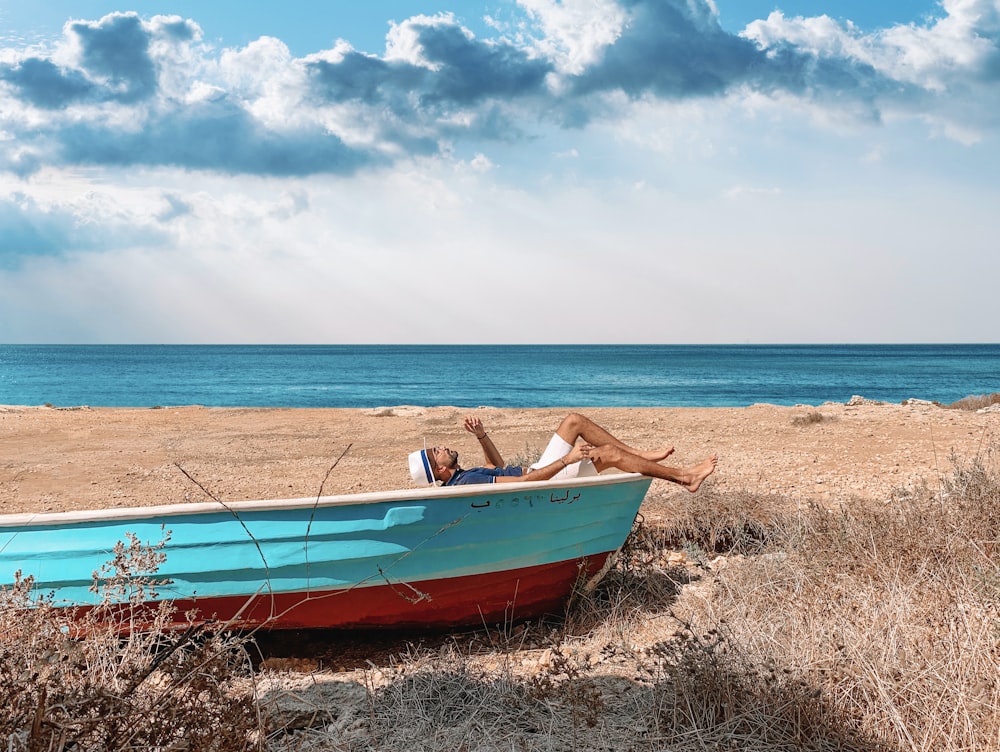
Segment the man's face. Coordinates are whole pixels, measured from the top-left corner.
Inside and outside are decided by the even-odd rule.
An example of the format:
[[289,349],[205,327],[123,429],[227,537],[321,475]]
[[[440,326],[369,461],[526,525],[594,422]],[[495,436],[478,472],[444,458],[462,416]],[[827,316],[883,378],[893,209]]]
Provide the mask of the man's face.
[[435,468],[442,466],[451,469],[456,469],[458,462],[458,452],[445,447],[435,446],[427,450],[428,456]]

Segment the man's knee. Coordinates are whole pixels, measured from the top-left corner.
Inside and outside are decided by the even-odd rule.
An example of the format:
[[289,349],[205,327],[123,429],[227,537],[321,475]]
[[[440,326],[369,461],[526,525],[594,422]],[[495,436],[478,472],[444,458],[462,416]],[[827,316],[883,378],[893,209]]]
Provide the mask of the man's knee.
[[572,445],[581,434],[583,426],[586,420],[580,413],[572,412],[565,416],[561,422],[557,430],[558,435]]
[[611,444],[605,444],[598,447],[602,457],[607,462],[616,465],[623,459],[624,453],[619,447]]

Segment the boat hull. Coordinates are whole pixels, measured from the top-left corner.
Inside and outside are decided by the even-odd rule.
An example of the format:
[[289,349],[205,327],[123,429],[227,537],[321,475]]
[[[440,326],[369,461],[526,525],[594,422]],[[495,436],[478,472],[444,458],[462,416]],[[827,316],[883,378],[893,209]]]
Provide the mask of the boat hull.
[[440,627],[489,624],[560,612],[574,585],[595,575],[626,538],[651,480],[634,475],[614,475],[568,481],[508,484],[277,501],[193,504],[96,512],[0,517],[0,583],[14,581],[14,571],[33,578],[36,592],[61,607],[87,610],[109,599],[107,592],[92,574],[114,558],[114,544],[132,539],[153,547],[162,542],[163,559],[153,577],[167,582],[142,606],[147,609],[162,600],[172,601],[175,627],[212,619],[236,628],[295,629],[307,628]]
[[583,585],[601,570],[609,552],[585,559],[462,577],[437,579],[423,582],[375,586],[360,589],[264,594],[247,599],[241,596],[219,596],[203,599],[174,601],[173,619],[168,628],[185,628],[193,622],[184,616],[193,609],[199,613],[196,623],[207,619],[239,628],[298,629],[326,628],[341,629],[443,629],[459,626],[486,626],[505,624],[543,615],[561,616],[573,587]]

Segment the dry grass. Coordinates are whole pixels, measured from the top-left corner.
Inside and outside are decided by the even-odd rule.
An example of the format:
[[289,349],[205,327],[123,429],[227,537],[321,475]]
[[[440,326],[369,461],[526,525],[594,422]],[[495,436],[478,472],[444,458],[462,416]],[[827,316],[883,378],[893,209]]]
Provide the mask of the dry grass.
[[984,395],[971,395],[945,406],[946,408],[973,411],[989,407],[993,405],[1000,404],[1000,393],[992,393]]
[[794,416],[791,421],[793,425],[800,426],[808,426],[836,420],[835,416],[827,415],[816,410],[813,410],[802,414]]
[[845,501],[837,511],[811,506],[785,522],[771,554],[742,559],[718,573],[712,598],[687,607],[685,617],[696,631],[717,629],[725,632],[727,644],[735,645],[746,668],[780,671],[812,688],[844,724],[891,750],[991,750],[1000,748],[1000,562],[996,540],[1000,529],[1000,485],[981,460],[963,466],[958,462],[941,495],[909,496],[884,505]]
[[264,736],[266,724],[256,712],[270,713],[280,686],[292,676],[263,671],[247,684],[245,644],[216,637],[184,643],[139,636],[120,644],[105,636],[79,642],[65,639],[44,607],[16,619],[9,608],[0,612],[5,635],[1,698],[11,710],[0,728],[10,749],[68,749],[71,738],[79,749],[267,749],[273,752],[468,750],[613,750],[690,752],[710,750],[887,752],[990,751],[1000,748],[1000,484],[989,455],[966,464],[956,460],[941,493],[913,492],[882,503],[843,499],[835,509],[754,493],[678,495],[660,522],[639,521],[616,568],[593,591],[578,593],[565,619],[453,636],[431,648],[401,647],[394,658],[342,676],[307,675],[317,689],[333,678],[354,691],[327,694],[307,713]]
[[114,559],[94,576],[93,590],[102,596],[101,605],[83,614],[71,614],[37,592],[31,579],[17,577],[14,586],[0,590],[0,707],[0,745],[10,752],[144,750],[234,751],[262,749],[265,730],[253,690],[251,661],[243,638],[193,628],[181,634],[166,634],[163,627],[172,620],[172,608],[168,601],[152,612],[137,605],[159,584],[153,576],[162,558],[157,546],[145,546],[132,536],[116,546]]

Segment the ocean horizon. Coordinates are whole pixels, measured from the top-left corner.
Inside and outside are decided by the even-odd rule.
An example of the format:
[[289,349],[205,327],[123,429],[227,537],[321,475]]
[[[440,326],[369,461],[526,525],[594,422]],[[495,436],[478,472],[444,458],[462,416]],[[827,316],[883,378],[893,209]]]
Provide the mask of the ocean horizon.
[[921,399],[949,404],[967,396],[1000,392],[1000,344],[879,344],[798,345],[0,345],[0,404],[111,407],[157,407],[195,404],[216,407],[373,407],[404,404],[515,407],[723,407],[767,403],[783,405],[847,402],[853,395],[886,402]]

